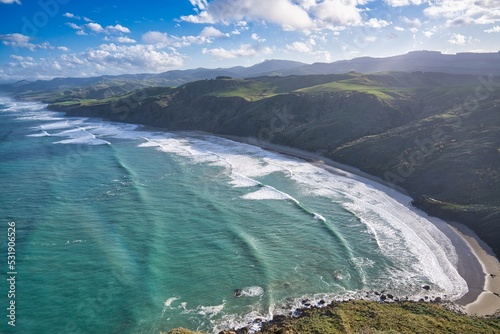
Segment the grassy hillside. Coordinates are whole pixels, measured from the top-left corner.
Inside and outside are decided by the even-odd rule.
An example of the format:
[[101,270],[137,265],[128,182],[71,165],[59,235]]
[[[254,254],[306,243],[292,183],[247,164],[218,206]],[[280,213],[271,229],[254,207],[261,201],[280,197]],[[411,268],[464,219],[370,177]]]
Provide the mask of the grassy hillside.
[[[363,301],[349,301],[351,302],[335,303],[319,309],[306,309],[300,317],[296,318],[282,317],[278,316],[272,321],[263,325],[263,329],[257,333],[268,334],[318,334],[351,333],[362,334],[395,333],[427,333],[431,334],[440,333],[468,333],[472,334],[483,333],[500,333],[500,317],[487,319],[470,317],[450,311],[439,305],[427,303],[413,303],[405,302],[392,304]],[[174,329],[167,333],[174,334],[191,334],[195,333],[182,329]],[[225,334],[235,334],[236,332],[226,331]]]
[[173,130],[200,130],[218,134],[256,137],[262,140],[308,150],[353,166],[403,188],[415,199],[415,204],[430,213],[440,217],[466,223],[500,255],[500,137],[500,78],[416,72],[412,73],[388,72],[366,75],[357,73],[241,79],[202,80],[174,88],[149,88],[103,99],[69,99],[49,106],[54,110],[66,111],[69,116],[96,116],[113,120],[143,124]]

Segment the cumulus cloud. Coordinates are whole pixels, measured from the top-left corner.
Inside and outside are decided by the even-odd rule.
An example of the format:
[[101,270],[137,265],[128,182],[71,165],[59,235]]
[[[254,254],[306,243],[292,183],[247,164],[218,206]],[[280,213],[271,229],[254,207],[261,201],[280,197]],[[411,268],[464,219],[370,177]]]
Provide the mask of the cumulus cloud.
[[245,21],[259,21],[264,20],[281,26],[287,30],[299,30],[313,28],[313,21],[304,8],[287,0],[262,1],[258,0],[214,0],[209,3],[205,1],[191,1],[197,13],[196,15],[182,16],[181,20],[194,23],[206,23],[210,24],[219,23],[226,23],[244,20]]
[[393,7],[399,7],[413,5],[419,5],[428,1],[418,0],[384,0],[387,4]]
[[107,26],[106,29],[109,32],[114,32],[129,33],[131,32],[128,28],[123,26],[119,24],[114,25],[116,26]]
[[451,44],[458,45],[462,45],[466,44],[466,38],[465,36],[460,34],[454,33],[448,41]]
[[324,22],[337,26],[354,25],[360,25],[362,22],[361,11],[356,5],[358,1],[326,0],[310,8],[312,12],[318,19]]
[[120,43],[136,43],[136,40],[130,38],[125,36],[120,36],[116,38],[116,41]]
[[419,28],[423,25],[422,24],[419,18],[409,19],[411,18],[406,17],[402,17],[402,21],[406,23],[411,27],[415,28]]
[[210,54],[216,58],[225,59],[231,59],[245,57],[252,57],[261,54],[268,54],[273,53],[271,49],[267,47],[261,47],[258,45],[245,44],[241,44],[239,48],[235,49],[216,48],[210,49],[204,48],[202,51],[203,54]]
[[290,45],[288,45],[286,46],[288,50],[304,53],[309,53],[313,50],[311,46],[303,42],[296,41]]
[[137,71],[139,69],[156,72],[166,70],[175,66],[181,66],[183,62],[181,57],[176,54],[170,54],[164,51],[159,50],[154,46],[141,44],[129,46],[125,45],[117,45],[112,43],[102,45],[97,49],[93,49],[87,52],[86,57],[87,60],[103,66],[117,69]]
[[62,51],[67,52],[70,50],[68,47],[63,46],[59,46],[58,48],[57,46],[57,49]]
[[227,34],[222,33],[221,31],[211,26],[207,26],[209,27],[206,27],[201,31],[200,36],[209,38],[213,37],[217,38],[224,37],[229,37],[229,35]]
[[500,32],[500,26],[496,26],[490,29],[484,30],[484,32],[489,33],[495,33]]
[[430,2],[430,6],[424,9],[424,14],[429,17],[437,19],[444,18],[448,26],[456,26],[470,24],[492,24],[500,22],[500,7],[498,4],[498,0],[464,0],[460,1],[452,0],[441,0],[443,1]]
[[385,20],[374,18],[372,18],[367,21],[366,21],[364,25],[372,28],[376,28],[377,29],[386,27],[390,25],[391,23]]
[[26,48],[31,51],[35,51],[37,49],[43,49],[52,48],[48,42],[40,43],[42,44],[37,44],[31,43],[31,37],[17,33],[12,34],[0,35],[0,39],[4,45],[16,48]]
[[142,41],[148,44],[157,44],[166,45],[169,43],[169,39],[166,33],[162,33],[158,31],[148,31],[147,33],[143,34],[142,39]]
[[21,1],[19,0],[0,0],[0,3],[7,4],[11,4],[15,3],[21,5]]
[[156,72],[166,71],[183,65],[184,56],[175,52],[167,52],[159,49],[153,45],[135,44],[137,45],[119,45],[112,43],[102,45],[84,52],[76,53],[66,53],[54,58],[41,58],[35,59],[31,57],[24,57],[15,55],[11,56],[11,62],[6,66],[2,67],[3,71],[0,75],[0,79],[16,80],[24,78],[35,79],[49,79],[55,76],[75,76],[79,77],[88,76],[96,76],[106,74],[118,74],[133,73]]
[[113,33],[129,33],[131,32],[128,28],[123,26],[119,24],[114,25],[116,26],[111,26],[111,25],[104,28],[99,24],[94,22],[89,23],[85,24],[85,27],[96,33],[104,33],[108,34]]
[[266,39],[261,37],[257,34],[256,33],[252,33],[251,38],[251,39],[261,43],[266,41]]
[[203,28],[199,35],[195,36],[177,36],[171,35],[169,36],[165,33],[157,31],[150,31],[144,34],[142,37],[143,42],[150,44],[155,44],[164,47],[168,45],[175,48],[186,47],[195,44],[205,44],[212,43],[215,38],[226,38],[230,36],[230,34],[224,33],[217,29],[211,26]]
[[104,29],[100,24],[93,22],[85,25],[87,28],[94,32],[99,33],[104,32]]
[[63,14],[64,17],[69,18],[80,20],[82,18],[78,16],[77,16],[72,13],[67,12]]
[[[248,22],[267,23],[278,25],[285,31],[300,31],[308,34],[313,31],[325,29],[336,30],[340,27],[351,26],[362,26],[364,22],[362,13],[367,9],[362,7],[373,0],[277,0],[264,2],[260,0],[214,0],[210,1],[202,0],[190,0],[196,14],[183,16],[179,19],[187,22],[209,24],[228,24],[240,21]],[[387,21],[374,19],[369,21],[365,24],[376,28],[386,26]],[[405,1],[414,4],[419,3],[423,0],[399,0],[402,4]],[[398,0],[391,0],[396,4]]]

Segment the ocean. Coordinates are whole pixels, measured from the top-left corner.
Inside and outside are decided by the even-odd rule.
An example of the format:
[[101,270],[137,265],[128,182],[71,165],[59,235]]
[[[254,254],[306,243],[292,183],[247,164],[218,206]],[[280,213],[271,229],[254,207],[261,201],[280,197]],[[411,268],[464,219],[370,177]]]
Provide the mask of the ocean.
[[[277,314],[287,314],[300,307],[349,298],[379,298],[372,292],[385,290],[397,296],[418,300],[426,295],[452,300],[460,298],[468,291],[467,284],[457,271],[458,256],[453,244],[426,216],[403,201],[395,199],[372,183],[331,173],[297,158],[266,151],[257,147],[201,133],[176,133],[90,118],[72,118],[45,109],[45,105],[33,102],[20,102],[0,96],[0,219],[4,237],[10,224],[15,224],[15,251],[16,267],[15,298],[6,298],[9,287],[4,278],[0,286],[0,308],[4,310],[0,327],[1,333],[157,333],[181,326],[215,333],[222,329],[253,324],[257,328],[256,319],[268,319]],[[7,275],[7,237],[0,239],[3,277]],[[9,301],[15,299],[16,327],[7,325]],[[421,288],[429,284],[430,292]]]

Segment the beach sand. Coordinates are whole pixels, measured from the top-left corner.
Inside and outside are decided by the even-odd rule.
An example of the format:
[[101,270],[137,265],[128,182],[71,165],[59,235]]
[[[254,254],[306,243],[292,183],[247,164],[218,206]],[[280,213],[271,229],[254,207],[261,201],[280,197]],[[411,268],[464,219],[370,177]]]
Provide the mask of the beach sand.
[[473,253],[478,259],[482,267],[483,273],[485,276],[485,283],[483,289],[477,299],[465,305],[465,311],[471,315],[481,316],[492,315],[500,311],[500,264],[491,249],[481,240],[477,236],[474,232],[464,225],[460,224],[452,224],[455,230],[467,243]]
[[[459,261],[457,270],[467,283],[469,291],[455,303],[463,307],[464,311],[470,315],[483,316],[491,315],[500,312],[500,263],[491,250],[475,233],[464,225],[451,222],[445,222],[435,217],[427,216],[440,230],[448,236],[456,248]],[[378,177],[365,173],[354,167],[339,163],[311,152],[261,141],[257,139],[232,136],[220,136],[228,139],[260,147],[264,149],[302,159],[331,173],[355,179],[367,183],[380,190],[404,204],[408,204],[412,200],[402,188],[389,183]],[[411,206],[410,209],[422,215],[427,215],[422,211]]]

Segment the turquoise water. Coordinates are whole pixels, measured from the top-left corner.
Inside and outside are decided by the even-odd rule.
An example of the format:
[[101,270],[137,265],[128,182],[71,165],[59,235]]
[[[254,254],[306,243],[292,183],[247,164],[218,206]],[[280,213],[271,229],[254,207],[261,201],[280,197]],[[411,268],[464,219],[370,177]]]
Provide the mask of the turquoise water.
[[[6,97],[0,97],[0,221],[5,233],[9,222],[16,223],[16,328],[7,326],[6,316],[0,325],[0,333],[156,333],[180,326],[214,332],[231,326],[243,326],[258,318],[264,319],[276,314],[290,312],[306,298],[313,304],[319,301],[365,296],[369,290],[390,290],[396,295],[420,298],[422,284],[430,284],[434,296],[461,297],[467,290],[467,284],[456,272],[457,257],[451,241],[425,218],[371,185],[352,178],[334,175],[301,160],[265,151],[259,148],[211,136],[192,133],[172,133],[86,118],[66,118],[62,114],[47,111],[42,104],[14,102]],[[0,306],[6,310],[8,286],[2,278]],[[5,238],[0,241],[2,263],[6,264],[7,242]],[[235,288],[243,290],[240,298],[234,296]],[[6,265],[2,265],[2,275],[6,274]]]

